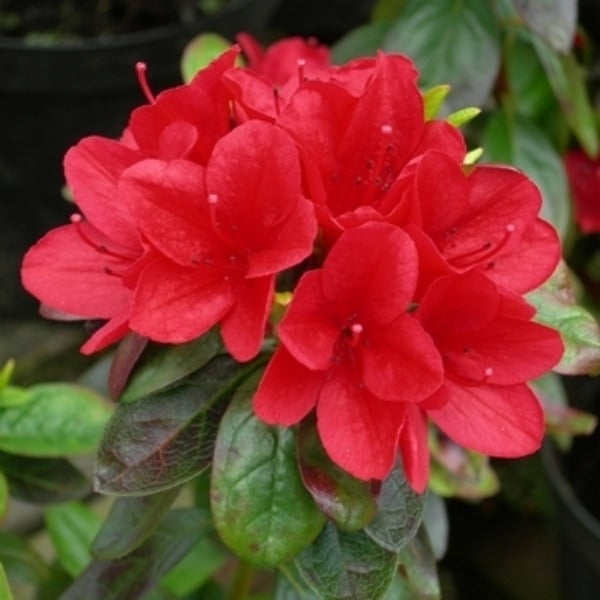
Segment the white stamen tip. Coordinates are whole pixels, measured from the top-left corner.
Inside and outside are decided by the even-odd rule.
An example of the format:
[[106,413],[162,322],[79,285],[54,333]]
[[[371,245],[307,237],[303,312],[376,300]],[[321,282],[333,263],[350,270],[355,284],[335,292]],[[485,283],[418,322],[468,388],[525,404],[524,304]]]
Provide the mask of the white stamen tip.
[[491,377],[494,373],[494,372],[493,368],[489,367],[486,367],[484,371],[484,375],[487,377]]
[[355,323],[351,326],[350,330],[351,328],[352,333],[357,334],[359,334],[363,332],[363,326],[359,323]]
[[393,128],[392,126],[388,124],[385,124],[381,126],[381,133],[385,135],[389,135],[393,133]]
[[507,224],[505,228],[508,233],[513,233],[516,229],[515,225],[511,223],[509,224]]
[[306,60],[301,58],[299,59],[297,59],[297,66],[300,67],[304,67],[306,64]]
[[213,205],[217,204],[219,199],[217,194],[211,193],[212,194],[208,194],[207,200],[209,204]]
[[73,223],[80,223],[83,219],[83,218],[80,214],[76,213],[75,213],[70,216],[70,222]]

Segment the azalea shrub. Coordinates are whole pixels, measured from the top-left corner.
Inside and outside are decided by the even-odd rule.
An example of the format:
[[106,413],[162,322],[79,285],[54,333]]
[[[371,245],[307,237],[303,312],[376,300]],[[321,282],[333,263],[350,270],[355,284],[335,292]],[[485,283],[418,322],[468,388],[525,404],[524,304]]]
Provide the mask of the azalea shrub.
[[[245,33],[180,86],[154,94],[146,80],[144,63],[136,66],[147,102],[133,111],[119,140],[90,135],[77,143],[64,156],[65,177],[77,207],[69,223],[46,234],[24,256],[21,280],[49,318],[86,320],[94,329],[80,351],[91,355],[113,346],[108,387],[115,408],[99,428],[94,477],[94,491],[117,497],[103,522],[80,503],[57,507],[50,517],[60,560],[67,572],[62,598],[210,597],[216,581],[230,580],[230,598],[245,597],[254,567],[271,571],[274,598],[399,598],[402,591],[439,596],[434,564],[440,544],[424,514],[443,494],[481,497],[494,491],[488,457],[521,457],[538,451],[552,417],[564,430],[577,431],[569,411],[547,411],[529,383],[553,370],[583,373],[581,338],[563,312],[576,304],[563,296],[566,275],[556,226],[540,215],[547,201],[530,176],[510,165],[480,161],[481,151],[469,148],[462,130],[479,110],[447,107],[447,87],[419,88],[419,70],[407,55],[385,50],[334,65],[330,50],[314,40],[286,38],[265,49],[253,38]],[[75,559],[60,535],[76,519],[85,525],[86,554]],[[449,466],[448,455],[460,456],[462,475]],[[232,560],[238,565],[233,576],[227,569]]]

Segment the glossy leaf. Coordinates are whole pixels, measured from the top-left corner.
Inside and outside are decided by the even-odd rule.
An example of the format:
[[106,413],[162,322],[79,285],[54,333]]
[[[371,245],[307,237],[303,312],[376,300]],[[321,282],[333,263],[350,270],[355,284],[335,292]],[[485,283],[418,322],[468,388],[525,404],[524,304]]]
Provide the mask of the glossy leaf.
[[222,350],[220,340],[216,331],[212,330],[200,338],[186,344],[172,345],[163,345],[155,344],[149,345],[136,366],[120,399],[121,402],[131,402],[164,389],[175,382],[189,375],[204,366]]
[[13,600],[13,598],[3,566],[0,561],[0,600]]
[[420,73],[420,85],[425,88],[442,83],[449,83],[453,89],[446,103],[452,109],[459,109],[467,104],[482,105],[487,98],[496,79],[500,63],[500,48],[499,31],[495,16],[488,3],[480,0],[466,0],[459,2],[452,0],[438,0],[434,2],[424,2],[420,0],[406,0],[384,40],[383,47],[385,51],[400,52],[408,55],[415,61]]
[[48,568],[41,557],[22,537],[4,532],[0,532],[0,563],[3,565],[7,575],[12,581],[38,585],[48,577]]
[[415,534],[421,522],[423,515],[425,496],[416,494],[407,482],[401,467],[397,464],[382,484],[380,493],[377,499],[377,512],[369,524],[365,527],[365,531],[377,544],[391,552],[397,553]]
[[376,511],[375,491],[369,483],[355,479],[332,462],[323,449],[313,422],[305,422],[299,427],[297,443],[298,462],[302,479],[305,486],[322,512],[336,523],[341,530],[352,531],[363,528],[373,517]]
[[596,128],[595,115],[587,89],[582,70],[573,54],[558,54],[540,39],[534,39],[534,46],[547,75],[551,87],[571,129],[589,156],[595,157],[598,153],[599,145],[598,133]]
[[229,48],[231,44],[227,39],[216,33],[202,33],[190,41],[184,49],[181,59],[180,68],[184,83],[189,83],[199,70],[203,69],[213,60]]
[[441,598],[441,590],[437,572],[437,565],[425,530],[421,529],[402,551],[399,558],[400,569],[404,576],[411,597],[418,598],[422,600],[437,600]]
[[509,163],[523,170],[539,186],[543,199],[541,216],[551,222],[564,238],[570,221],[570,201],[567,183],[561,159],[550,142],[538,128],[530,120],[518,115],[510,115],[506,112],[498,111],[492,115],[487,124],[484,133],[483,146],[485,150],[485,159],[490,162],[500,162]]
[[73,502],[46,509],[45,514],[46,529],[54,546],[58,560],[66,572],[74,578],[87,566],[91,559],[90,546],[93,539],[101,524],[101,518],[84,504]]
[[562,374],[574,375],[579,374],[600,374],[600,328],[594,317],[583,307],[577,304],[571,285],[571,274],[563,261],[549,280],[541,287],[527,295],[527,300],[537,308],[536,321],[557,329],[560,333],[565,347],[565,351],[561,360],[554,370]]
[[180,489],[175,487],[155,494],[138,497],[120,497],[115,499],[110,510],[93,542],[91,549],[92,553],[96,558],[105,559],[119,558],[131,552],[142,544],[154,530],[162,517],[179,493]]
[[422,94],[423,98],[425,119],[427,121],[435,118],[438,114],[444,101],[452,89],[449,85],[441,84],[428,89]]
[[8,454],[0,452],[0,469],[4,474],[9,484],[11,496],[30,503],[39,504],[57,503],[80,498],[90,491],[90,482],[84,475],[67,460],[59,458],[31,458]]
[[161,581],[161,586],[179,598],[190,594],[208,581],[210,577],[228,561],[231,557],[222,546],[209,536],[202,538],[190,551]]
[[293,429],[267,426],[254,417],[250,404],[256,383],[254,377],[237,392],[222,420],[215,448],[211,487],[211,504],[216,526],[221,538],[236,554],[249,563],[266,566],[275,566],[289,560],[316,537],[323,525],[324,518],[303,486],[296,461],[295,444],[295,433]]
[[499,489],[499,480],[489,463],[489,457],[465,449],[445,438],[439,439],[433,432],[429,442],[432,459],[430,467],[429,489],[442,497],[456,497],[466,499],[482,499],[496,494]]
[[153,534],[144,544],[126,557],[112,561],[94,560],[61,597],[61,600],[136,600],[143,597],[159,582],[161,578],[187,554],[211,528],[210,517],[206,512],[191,508],[174,510],[166,514]]
[[512,0],[513,5],[530,29],[544,40],[555,50],[559,52],[568,52],[575,34],[577,19],[577,0]]
[[211,459],[217,426],[231,392],[254,366],[242,365],[227,356],[221,355],[216,357],[204,367],[175,385],[131,403],[120,403],[105,429],[98,454],[94,480],[95,489],[99,492],[120,495],[143,495],[158,492],[178,485],[192,478],[208,465]]
[[103,399],[92,391],[78,386],[60,383],[49,383],[32,386],[29,390],[32,398],[24,404],[0,410],[0,450],[28,456],[52,457],[81,454],[91,452],[96,449],[103,429],[111,413],[111,409]]
[[332,522],[328,523],[315,541],[299,555],[296,561],[301,573],[322,600],[377,600],[384,597],[392,582],[398,563],[398,554],[389,552],[376,543],[362,531],[346,533],[338,530]]
[[374,55],[378,49],[382,47],[385,36],[390,27],[390,23],[385,21],[380,21],[366,24],[352,30],[336,42],[332,47],[332,61],[336,64],[343,64],[353,58]]

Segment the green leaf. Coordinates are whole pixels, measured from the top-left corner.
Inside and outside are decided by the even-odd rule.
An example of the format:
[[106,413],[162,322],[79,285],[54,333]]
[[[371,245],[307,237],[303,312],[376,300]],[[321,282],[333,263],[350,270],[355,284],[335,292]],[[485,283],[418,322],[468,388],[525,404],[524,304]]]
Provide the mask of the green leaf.
[[13,597],[11,593],[5,571],[1,562],[0,563],[0,600],[13,600]]
[[9,484],[12,496],[29,503],[40,504],[56,503],[63,502],[81,497],[90,491],[90,483],[86,477],[67,460],[58,458],[37,458],[23,457],[0,452],[0,470],[3,471]]
[[14,359],[8,359],[0,371],[0,399],[5,388],[10,382],[15,367],[15,363]]
[[407,545],[401,553],[399,559],[401,572],[404,576],[408,589],[412,592],[409,597],[424,600],[437,600],[441,598],[441,590],[437,572],[437,566],[425,529],[420,529],[418,533]]
[[167,572],[177,564],[207,533],[211,527],[210,515],[198,509],[188,508],[173,510],[166,514],[151,537],[140,547],[125,557],[111,561],[95,559],[61,597],[61,600],[136,600],[146,596]]
[[221,545],[217,544],[211,537],[203,537],[179,563],[162,579],[161,586],[168,590],[179,598],[187,596],[207,582],[211,576],[229,560],[230,556]]
[[492,115],[487,124],[484,132],[483,145],[485,149],[485,157],[487,161],[509,163],[523,170],[540,188],[543,200],[541,215],[552,223],[563,238],[566,233],[570,220],[570,200],[567,182],[560,157],[550,142],[538,128],[528,119],[519,115],[510,115],[503,111],[498,111]]
[[87,566],[91,559],[90,548],[91,542],[100,527],[101,518],[93,512],[84,504],[72,502],[46,509],[44,516],[47,530],[56,552],[58,560],[66,572],[73,577],[77,577],[82,570]]
[[569,270],[565,263],[561,262],[554,274],[539,288],[526,296],[527,301],[534,305],[537,310],[535,320],[558,330],[565,346],[565,351],[561,360],[554,370],[559,373],[571,375],[584,374],[600,374],[600,328],[594,317],[582,306],[577,305],[572,289]]
[[430,542],[432,551],[436,560],[441,560],[445,555],[448,545],[449,522],[445,502],[441,497],[429,491],[426,498],[423,522],[423,526]]
[[365,528],[365,532],[379,545],[391,552],[397,553],[415,534],[421,522],[424,508],[425,496],[415,493],[408,483],[400,466],[396,465],[383,483],[377,501],[378,510],[375,516]]
[[275,566],[289,560],[316,537],[323,525],[324,518],[303,486],[296,461],[294,429],[289,428],[269,427],[254,417],[250,404],[256,383],[255,377],[238,390],[222,421],[216,441],[211,487],[211,503],[216,527],[223,541],[245,561],[256,565]]
[[320,442],[314,422],[305,421],[299,428],[297,443],[300,473],[305,486],[322,512],[336,523],[341,530],[352,531],[360,529],[366,525],[374,516],[377,508],[372,487],[369,483],[355,479],[332,462],[325,452]]
[[427,89],[422,95],[423,99],[425,120],[428,121],[434,119],[438,114],[444,101],[452,89],[449,85],[441,84]]
[[175,498],[181,490],[175,487],[170,489],[150,495],[138,497],[120,497],[115,499],[110,510],[93,542],[91,550],[95,558],[106,559],[120,558],[131,552],[141,545],[155,529],[161,518],[171,505]]
[[48,568],[41,557],[25,540],[18,536],[4,532],[0,532],[0,561],[3,565],[9,578],[15,582],[19,582],[38,585],[48,577]]
[[216,330],[212,330],[200,338],[185,344],[173,345],[161,345],[155,344],[149,345],[139,361],[121,397],[120,402],[131,402],[164,389],[175,382],[187,376],[204,366],[222,350],[222,346]]
[[371,21],[388,20],[393,20],[401,9],[405,1],[406,0],[377,0],[371,12]]
[[185,83],[189,83],[199,70],[203,69],[214,59],[231,47],[231,43],[227,39],[216,33],[202,33],[190,41],[184,49],[181,59],[180,68],[183,79]]
[[385,36],[390,27],[390,23],[381,21],[381,22],[368,23],[351,31],[336,42],[331,48],[332,56],[332,62],[335,64],[343,64],[353,58],[375,55],[378,49],[382,47]]
[[488,2],[477,0],[438,0],[434,2],[424,2],[420,0],[407,0],[386,36],[383,45],[383,50],[404,53],[414,60],[421,74],[420,86],[426,88],[442,83],[451,84],[452,92],[447,102],[451,109],[458,109],[468,104],[483,105],[492,90],[500,65],[500,41],[498,24]]
[[499,489],[499,481],[494,471],[490,466],[488,457],[478,453],[464,449],[447,438],[439,438],[433,429],[428,439],[432,459],[430,467],[429,489],[442,497],[457,497],[465,499],[482,499],[496,494]]
[[38,384],[29,388],[32,398],[25,404],[0,410],[0,450],[28,456],[53,457],[89,453],[96,449],[103,429],[111,413],[111,409],[103,399],[93,392],[78,386],[60,383]]
[[481,109],[474,107],[466,107],[452,113],[446,117],[446,121],[455,127],[459,127],[465,124],[477,116],[481,113]]
[[32,395],[30,391],[26,389],[9,385],[6,385],[0,393],[0,409],[20,406],[28,403],[32,399]]
[[575,34],[577,21],[577,0],[512,0],[514,7],[531,30],[550,45],[555,50],[561,52],[568,52]]
[[9,493],[8,483],[5,476],[1,470],[0,473],[0,521],[6,513],[7,507],[8,507]]
[[292,562],[285,565],[280,565],[273,596],[273,600],[319,600],[318,596],[311,590],[300,573],[295,563]]
[[152,394],[135,402],[120,403],[106,427],[98,454],[94,482],[96,490],[104,493],[122,495],[141,495],[150,494],[176,486],[192,478],[208,465],[212,457],[213,446],[219,421],[232,391],[256,366],[252,364],[243,365],[224,355],[220,355],[189,377],[166,389]]
[[302,551],[296,560],[299,569],[307,581],[322,600],[377,600],[384,597],[392,582],[398,563],[398,554],[389,552],[376,543],[362,531],[346,533],[340,531],[329,521],[321,533],[311,546]]
[[595,119],[595,113],[589,96],[581,67],[577,62],[573,54],[557,54],[546,44],[542,40],[534,39],[534,46],[547,75],[551,87],[571,129],[588,155],[595,158],[599,149],[599,142]]

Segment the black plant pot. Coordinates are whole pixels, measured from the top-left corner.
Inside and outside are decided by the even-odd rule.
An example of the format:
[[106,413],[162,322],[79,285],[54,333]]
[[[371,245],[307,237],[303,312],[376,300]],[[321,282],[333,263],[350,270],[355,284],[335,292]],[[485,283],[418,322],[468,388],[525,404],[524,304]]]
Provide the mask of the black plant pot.
[[32,46],[20,40],[0,37],[0,119],[0,220],[3,232],[0,239],[0,314],[4,317],[26,316],[35,312],[36,303],[21,290],[18,275],[21,256],[30,245],[51,227],[64,223],[71,210],[61,196],[63,155],[68,148],[84,135],[118,136],[123,128],[131,109],[145,101],[139,90],[134,70],[135,63],[140,60],[148,63],[148,79],[154,91],[180,83],[179,62],[184,45],[201,30],[217,32],[231,38],[239,31],[248,31],[260,36],[280,0],[231,0],[221,11],[190,24],[174,25],[106,38],[57,43],[50,46]]

